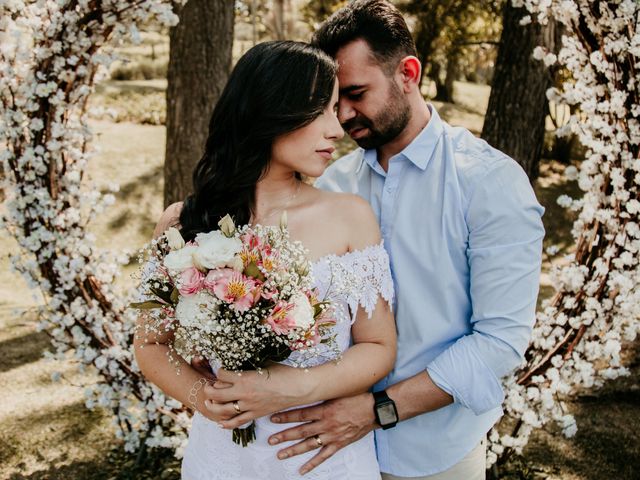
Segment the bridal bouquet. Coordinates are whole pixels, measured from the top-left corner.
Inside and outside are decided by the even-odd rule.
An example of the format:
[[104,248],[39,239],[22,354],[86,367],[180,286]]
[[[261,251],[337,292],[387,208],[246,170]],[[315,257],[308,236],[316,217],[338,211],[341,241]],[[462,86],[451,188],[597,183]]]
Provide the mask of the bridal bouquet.
[[[198,234],[193,241],[186,243],[177,229],[171,227],[155,245],[153,252],[156,267],[143,279],[142,288],[147,301],[131,304],[135,308],[154,311],[145,329],[159,332],[172,330],[174,334],[173,349],[185,357],[198,355],[211,360],[223,368],[234,371],[259,370],[269,362],[284,361],[295,351],[313,356],[317,344],[332,342],[326,330],[336,322],[330,316],[330,302],[320,301],[311,286],[311,265],[302,244],[289,238],[285,215],[280,227],[254,226],[236,227],[228,215],[219,222],[220,230]],[[244,446],[255,439],[255,423],[248,427],[234,430],[233,441]]]

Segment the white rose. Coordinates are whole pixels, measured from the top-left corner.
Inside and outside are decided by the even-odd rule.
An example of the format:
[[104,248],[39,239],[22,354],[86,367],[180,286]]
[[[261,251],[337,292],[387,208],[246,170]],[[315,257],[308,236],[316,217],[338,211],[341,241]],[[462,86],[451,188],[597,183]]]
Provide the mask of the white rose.
[[301,293],[297,293],[289,300],[294,304],[294,308],[291,311],[290,315],[294,320],[296,326],[305,330],[309,329],[314,322],[314,310],[305,294]]
[[221,231],[217,230],[204,234],[202,233],[197,235],[195,240],[198,245],[193,255],[193,261],[198,268],[212,269],[223,267],[232,267],[236,264],[235,257],[242,249],[242,241],[235,237],[227,238]]
[[183,248],[169,252],[164,259],[163,263],[166,268],[171,271],[182,271],[194,266],[194,262],[192,257],[196,250],[196,246],[190,245]]
[[170,227],[165,233],[165,235],[168,241],[168,244],[171,250],[176,250],[181,249],[185,246],[185,242],[178,229],[174,227]]

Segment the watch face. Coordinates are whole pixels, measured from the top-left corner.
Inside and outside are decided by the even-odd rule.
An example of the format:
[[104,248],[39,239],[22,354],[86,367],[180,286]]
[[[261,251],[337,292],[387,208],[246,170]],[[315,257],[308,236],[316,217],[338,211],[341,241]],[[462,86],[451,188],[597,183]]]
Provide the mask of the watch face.
[[395,408],[392,402],[386,402],[388,403],[383,403],[377,406],[377,410],[380,423],[382,426],[390,424],[397,422],[397,417],[396,413]]

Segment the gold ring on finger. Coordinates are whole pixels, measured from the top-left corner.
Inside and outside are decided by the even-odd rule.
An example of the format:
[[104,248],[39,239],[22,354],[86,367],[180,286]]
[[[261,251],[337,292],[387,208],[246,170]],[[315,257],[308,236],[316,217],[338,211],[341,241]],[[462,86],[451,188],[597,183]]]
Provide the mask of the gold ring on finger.
[[315,435],[314,438],[316,442],[318,447],[322,447],[323,445],[323,443],[319,436],[320,435]]
[[237,400],[232,402],[234,408],[237,414],[241,414],[242,412],[242,411],[239,406],[238,402]]

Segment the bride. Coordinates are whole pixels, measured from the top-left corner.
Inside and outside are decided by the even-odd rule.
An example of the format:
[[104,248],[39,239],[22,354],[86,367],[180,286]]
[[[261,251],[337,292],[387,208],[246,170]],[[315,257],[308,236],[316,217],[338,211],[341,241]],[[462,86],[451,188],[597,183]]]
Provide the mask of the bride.
[[[135,339],[136,358],[144,376],[170,396],[195,410],[182,467],[182,479],[244,480],[298,478],[314,452],[284,460],[277,459],[278,450],[266,441],[279,428],[268,420],[270,413],[366,391],[391,370],[395,359],[396,333],[390,309],[393,286],[376,219],[367,202],[355,195],[324,192],[302,182],[301,175],[320,177],[330,160],[335,141],[344,135],[336,115],[338,100],[337,67],[333,60],[317,49],[300,42],[280,41],[263,43],[252,48],[239,60],[212,114],[205,151],[193,174],[193,193],[182,203],[172,204],[162,215],[153,234],[157,237],[170,227],[177,225],[186,241],[194,239],[197,233],[215,230],[220,219],[230,213],[237,225],[250,224],[277,225],[286,210],[291,238],[303,243],[313,264],[314,282],[321,294],[328,294],[337,271],[347,274],[348,284],[333,301],[346,319],[336,324],[332,333],[343,354],[336,362],[329,348],[313,357],[304,370],[287,366],[287,361],[269,367],[259,383],[264,389],[261,395],[245,395],[214,403],[211,397],[223,390],[234,396],[233,384],[218,381],[206,386],[201,373],[181,358],[180,375],[168,355],[170,335],[144,334]],[[322,479],[380,479],[372,432],[362,439],[342,449],[304,478]],[[247,422],[256,418],[256,440],[245,447],[233,443],[230,423]],[[322,437],[316,435],[307,440],[323,449]],[[141,314],[139,324],[149,321]],[[241,375],[259,375],[252,371]]]

